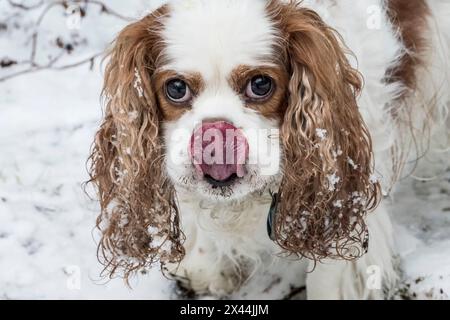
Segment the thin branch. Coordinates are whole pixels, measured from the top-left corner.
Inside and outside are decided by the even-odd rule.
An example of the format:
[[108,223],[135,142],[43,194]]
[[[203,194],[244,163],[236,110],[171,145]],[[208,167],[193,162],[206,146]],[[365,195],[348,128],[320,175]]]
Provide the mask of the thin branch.
[[31,73],[34,72],[44,69],[44,67],[31,67],[31,68],[19,71],[0,78],[0,82],[2,82],[18,76]]
[[64,65],[58,66],[53,65],[64,55],[63,51],[61,54],[52,59],[48,64],[44,65],[36,65],[38,64],[33,65],[27,69],[22,70],[8,75],[0,78],[0,82],[8,80],[12,78],[26,74],[33,73],[44,70],[51,70],[60,71],[80,66],[87,63],[90,63],[90,69],[92,70],[93,65],[96,58],[100,57],[104,52],[99,52],[79,61],[72,63]]
[[[62,50],[59,54],[44,65],[42,65],[36,62],[37,51],[39,39],[40,26],[44,20],[48,12],[53,8],[57,6],[62,6],[63,8],[67,8],[69,4],[87,5],[90,4],[95,5],[100,7],[102,13],[108,14],[120,19],[127,21],[132,21],[133,18],[122,15],[111,8],[101,1],[97,0],[75,0],[71,1],[59,0],[47,4],[39,15],[34,25],[35,30],[31,35],[31,46],[29,60],[26,60],[16,63],[20,66],[29,65],[28,68],[0,77],[0,82],[19,76],[43,70],[64,70],[80,66],[89,62],[91,70],[94,64],[94,60],[103,54],[103,52],[98,52],[88,57],[75,62],[59,66],[54,65],[66,54],[65,50]],[[27,6],[21,3],[16,2],[12,0],[8,0],[8,2],[12,7],[24,10],[34,10],[44,6],[44,1],[42,0],[33,5]]]
[[75,67],[82,65],[86,63],[90,63],[91,65],[90,69],[91,69],[95,59],[99,57],[103,54],[103,50],[102,52],[97,53],[87,58],[81,60],[77,62],[51,68],[51,69],[56,70],[63,70]]
[[19,8],[25,10],[32,10],[37,8],[41,6],[44,2],[43,0],[42,0],[37,3],[33,5],[27,6],[21,3],[17,3],[11,0],[8,0],[8,2],[12,7]]
[[113,10],[109,7],[105,5],[102,1],[92,0],[79,0],[75,2],[82,2],[89,3],[93,4],[98,5],[101,7],[102,12],[109,14],[118,18],[129,22],[134,20],[134,18],[129,17],[122,15],[119,13]]
[[[74,0],[70,1],[67,0],[55,1],[47,6],[52,7],[56,5],[61,5],[66,7],[70,4],[92,4],[100,6],[102,12],[112,15],[120,19],[124,20],[129,21],[133,20],[133,18],[122,15],[101,1],[95,0]],[[33,5],[27,6],[21,3],[18,3],[12,0],[8,0],[8,2],[12,7],[17,8],[24,10],[31,10],[36,9],[40,7],[45,3],[41,0],[37,3]]]

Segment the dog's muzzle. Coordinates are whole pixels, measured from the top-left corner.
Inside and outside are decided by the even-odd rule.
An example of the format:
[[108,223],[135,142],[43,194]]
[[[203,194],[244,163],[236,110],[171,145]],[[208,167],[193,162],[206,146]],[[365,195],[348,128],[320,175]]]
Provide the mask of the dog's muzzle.
[[231,185],[236,179],[244,177],[246,173],[245,165],[248,158],[249,150],[249,144],[242,131],[229,122],[223,121],[216,121],[212,122],[203,122],[201,126],[197,127],[191,137],[189,148],[189,152],[191,160],[196,169],[198,177],[202,178],[215,187],[226,186]]

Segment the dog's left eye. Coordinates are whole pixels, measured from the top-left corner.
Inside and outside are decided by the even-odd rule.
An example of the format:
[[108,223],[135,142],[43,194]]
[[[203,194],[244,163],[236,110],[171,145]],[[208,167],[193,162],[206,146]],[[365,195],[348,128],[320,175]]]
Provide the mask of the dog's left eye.
[[257,75],[252,78],[247,85],[245,92],[246,96],[252,99],[258,100],[267,98],[272,92],[273,88],[273,82],[271,78],[267,76],[261,75]]
[[169,80],[166,84],[166,94],[168,98],[174,102],[179,103],[187,102],[191,99],[192,95],[188,85],[187,86],[186,82],[180,79],[171,79],[173,80]]

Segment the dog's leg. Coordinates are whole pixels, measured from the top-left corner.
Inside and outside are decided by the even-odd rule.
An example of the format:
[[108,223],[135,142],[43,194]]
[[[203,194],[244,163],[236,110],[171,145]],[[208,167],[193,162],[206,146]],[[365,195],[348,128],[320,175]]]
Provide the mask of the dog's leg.
[[368,252],[362,257],[354,261],[344,261],[327,259],[317,264],[313,272],[307,275],[307,299],[381,299],[387,296],[397,281],[397,274],[394,267],[392,226],[388,214],[381,205],[377,210],[369,215],[367,219],[370,235]]

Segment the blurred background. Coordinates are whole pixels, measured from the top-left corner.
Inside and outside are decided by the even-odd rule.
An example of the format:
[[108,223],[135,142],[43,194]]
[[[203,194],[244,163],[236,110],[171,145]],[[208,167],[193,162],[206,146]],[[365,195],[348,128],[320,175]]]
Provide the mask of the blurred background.
[[[106,0],[102,1],[0,0],[0,299],[113,299],[157,299],[174,298],[174,284],[161,276],[158,267],[131,280],[132,289],[128,288],[121,279],[106,280],[99,275],[102,269],[96,258],[96,240],[98,236],[94,227],[99,205],[82,191],[82,183],[87,180],[86,161],[94,134],[100,122],[102,111],[99,96],[102,83],[102,52],[126,24],[150,12],[161,4],[163,0]],[[446,299],[450,298],[450,172],[425,179],[404,179],[397,193],[388,200],[395,221],[399,252],[398,260],[403,272],[403,279],[396,295],[399,299],[429,298]],[[261,298],[280,298],[276,292],[265,292]]]

